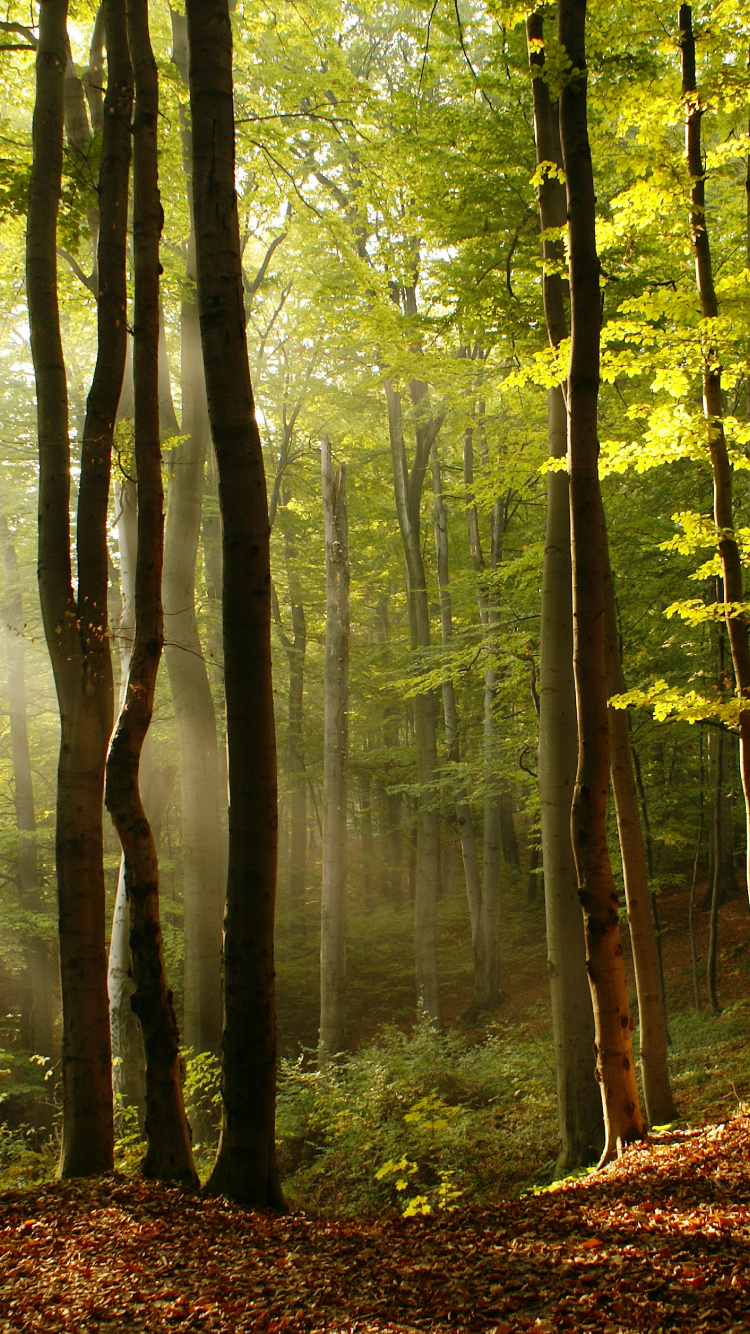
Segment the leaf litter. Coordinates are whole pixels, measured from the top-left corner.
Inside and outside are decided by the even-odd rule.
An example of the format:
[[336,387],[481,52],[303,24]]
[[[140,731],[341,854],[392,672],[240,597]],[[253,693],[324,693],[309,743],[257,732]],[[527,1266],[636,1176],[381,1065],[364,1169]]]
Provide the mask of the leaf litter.
[[750,1332],[750,1117],[743,1115],[718,1126],[664,1132],[602,1171],[543,1192],[483,1209],[460,1209],[424,1217],[353,1220],[254,1214],[223,1201],[193,1196],[141,1179],[118,1176],[48,1185],[0,1196],[0,1331],[4,1334],[94,1332],[153,1334],[263,1332],[267,1334],[402,1334],[414,1331],[484,1331],[488,1334],[567,1330],[623,1334],[633,1331]]

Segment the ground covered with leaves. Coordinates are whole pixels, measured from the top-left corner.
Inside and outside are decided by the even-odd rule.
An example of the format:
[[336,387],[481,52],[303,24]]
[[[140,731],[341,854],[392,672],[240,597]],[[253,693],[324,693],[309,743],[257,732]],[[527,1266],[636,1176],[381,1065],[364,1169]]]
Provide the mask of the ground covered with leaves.
[[427,1217],[334,1221],[302,1216],[268,1217],[250,1214],[223,1201],[200,1199],[130,1177],[50,1185],[0,1196],[0,1330],[5,1334],[29,1331],[200,1331],[211,1334],[256,1330],[272,1334],[323,1331],[339,1334],[394,1334],[399,1330],[462,1331],[593,1330],[616,1334],[632,1331],[750,1331],[750,1118],[742,1115],[720,1126],[668,1133],[597,1174],[488,1209],[445,1211]]

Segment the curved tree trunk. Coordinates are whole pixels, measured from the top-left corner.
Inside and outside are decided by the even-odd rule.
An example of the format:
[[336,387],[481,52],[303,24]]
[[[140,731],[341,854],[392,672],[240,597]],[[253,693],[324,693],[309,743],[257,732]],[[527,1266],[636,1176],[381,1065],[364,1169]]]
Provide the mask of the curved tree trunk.
[[283,1207],[275,1150],[276,1035],[273,942],[278,814],[275,735],[270,646],[271,590],[267,489],[248,366],[235,177],[231,28],[227,0],[189,0],[186,6],[190,54],[190,90],[193,145],[193,179],[199,310],[209,412],[219,471],[219,493],[223,527],[223,633],[229,779],[229,858],[224,944],[223,1117],[218,1155],[207,1189],[255,1207]]
[[617,893],[608,852],[606,822],[610,759],[607,699],[604,598],[604,525],[598,467],[597,405],[599,381],[600,312],[599,267],[595,237],[595,199],[587,123],[587,86],[585,52],[586,0],[559,0],[558,39],[572,65],[560,96],[560,131],[567,192],[570,254],[571,348],[568,380],[568,455],[570,479],[574,631],[574,663],[578,720],[579,754],[571,823],[580,899],[584,914],[588,969],[594,1006],[598,1076],[602,1096],[606,1136],[602,1163],[614,1156],[627,1142],[645,1137],[645,1130],[638,1101],[631,1037],[632,1030],[618,921]]
[[324,746],[320,976],[320,1020],[319,1043],[321,1061],[346,1050],[346,928],[347,836],[348,703],[349,615],[349,575],[345,469],[342,463],[334,476],[330,442],[326,435],[321,443],[322,489],[325,530],[327,604],[326,608]]
[[122,0],[107,0],[106,17],[109,72],[100,169],[97,310],[98,352],[83,431],[77,529],[78,591],[74,594],[70,545],[70,472],[67,389],[60,333],[56,278],[56,222],[61,183],[65,69],[68,61],[65,0],[42,0],[27,235],[27,281],[32,351],[37,382],[40,475],[39,516],[39,585],[45,634],[52,661],[61,719],[61,746],[58,773],[56,841],[63,1021],[63,1133],[60,1170],[65,1177],[111,1170],[113,1147],[112,1099],[105,949],[102,797],[105,758],[113,716],[113,685],[107,621],[107,513],[112,436],[122,381],[126,344],[126,240],[132,85]]
[[157,169],[158,78],[150,41],[146,0],[127,0],[128,39],[135,71],[133,227],[134,279],[134,338],[133,371],[135,403],[134,431],[137,478],[138,526],[135,586],[135,634],[127,681],[127,692],[111,744],[107,765],[106,803],[116,825],[124,853],[126,890],[129,908],[131,964],[134,988],[130,1003],[141,1024],[146,1058],[146,1118],[147,1151],[140,1170],[147,1176],[197,1185],[182,1095],[179,1066],[179,1036],[171,998],[166,982],[159,914],[158,864],[153,833],[142,804],[139,773],[143,743],[150,724],[163,636],[161,581],[163,554],[163,498],[159,428],[159,243],[163,216],[159,197]]

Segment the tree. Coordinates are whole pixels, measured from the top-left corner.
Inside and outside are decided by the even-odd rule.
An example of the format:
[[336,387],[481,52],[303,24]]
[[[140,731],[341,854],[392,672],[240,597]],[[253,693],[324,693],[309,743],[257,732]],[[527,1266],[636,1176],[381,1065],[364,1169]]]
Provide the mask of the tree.
[[[548,959],[555,1056],[560,1152],[556,1170],[562,1173],[596,1160],[602,1143],[602,1109],[594,1075],[594,1027],[571,833],[571,810],[576,774],[577,730],[573,648],[572,577],[570,542],[570,502],[567,470],[550,470],[547,475],[547,513],[541,595],[538,774]],[[568,334],[562,266],[565,255],[553,232],[566,226],[566,204],[557,118],[544,68],[544,23],[541,9],[528,17],[526,27],[532,83],[540,220],[543,233],[543,294],[547,332],[552,347],[558,347]],[[567,447],[567,408],[562,384],[547,389],[547,427],[550,458],[565,458]]]
[[268,507],[261,443],[255,418],[247,355],[235,170],[231,24],[226,0],[188,0],[186,7],[190,56],[190,97],[193,143],[193,180],[198,296],[209,415],[218,464],[223,556],[222,611],[229,781],[229,857],[223,958],[222,1127],[217,1158],[207,1189],[256,1207],[283,1208],[274,1148],[276,1047],[273,940],[278,815],[275,738],[270,646],[271,598]]
[[587,77],[585,51],[586,0],[561,0],[558,13],[558,39],[568,62],[560,97],[560,133],[568,203],[569,271],[571,306],[571,344],[568,377],[568,457],[570,478],[575,680],[578,722],[579,753],[571,823],[580,899],[584,914],[588,969],[594,1007],[598,1079],[603,1103],[606,1137],[601,1162],[607,1161],[626,1144],[645,1135],[636,1086],[631,1039],[631,1023],[619,931],[616,890],[607,847],[606,818],[610,757],[607,699],[604,591],[604,524],[598,470],[599,445],[597,423],[600,329],[599,263],[596,248],[593,173],[587,126]]
[[320,1053],[322,1061],[346,1050],[346,930],[349,641],[349,571],[345,464],[341,464],[334,475],[330,439],[324,435],[321,446],[321,476],[325,528],[327,605],[326,612],[323,818],[322,841],[321,938],[320,975]]
[[696,59],[691,6],[682,4],[679,11],[679,33],[682,73],[682,91],[685,113],[685,140],[687,164],[690,177],[690,228],[695,260],[696,281],[706,333],[703,373],[703,403],[714,490],[714,519],[722,572],[724,607],[739,704],[740,767],[745,801],[746,860],[747,888],[750,895],[750,707],[743,702],[750,699],[750,634],[743,604],[743,580],[740,553],[734,527],[731,469],[726,442],[720,356],[713,331],[719,315],[705,207],[705,171],[701,143],[701,122],[703,111],[696,80]]
[[130,924],[130,947],[134,989],[130,1002],[142,1028],[146,1061],[145,1127],[148,1145],[141,1169],[145,1175],[197,1185],[182,1094],[179,1064],[179,1036],[171,995],[167,989],[160,921],[158,865],[154,836],[144,810],[139,781],[142,748],[151,720],[157,675],[163,642],[161,583],[163,560],[163,499],[159,422],[159,249],[163,215],[158,188],[157,133],[159,100],[157,68],[151,45],[146,0],[127,0],[127,32],[136,80],[133,132],[134,383],[134,450],[137,475],[137,549],[135,575],[135,628],[125,696],[107,759],[105,800],[122,844]]
[[70,475],[67,387],[57,300],[56,245],[57,206],[61,191],[65,69],[68,62],[65,2],[46,0],[41,4],[33,139],[34,149],[27,220],[27,285],[32,352],[36,374],[39,442],[39,585],[45,634],[51,657],[60,711],[61,743],[58,771],[56,841],[63,1018],[63,1134],[60,1171],[65,1177],[110,1170],[113,1150],[112,1097],[104,935],[104,884],[102,836],[102,795],[105,759],[113,717],[113,684],[107,625],[107,511],[112,438],[125,361],[126,331],[125,260],[132,84],[121,0],[108,0],[106,11],[108,70],[99,189],[98,289],[97,294],[98,352],[83,431],[76,544],[78,587],[73,591],[69,517]]

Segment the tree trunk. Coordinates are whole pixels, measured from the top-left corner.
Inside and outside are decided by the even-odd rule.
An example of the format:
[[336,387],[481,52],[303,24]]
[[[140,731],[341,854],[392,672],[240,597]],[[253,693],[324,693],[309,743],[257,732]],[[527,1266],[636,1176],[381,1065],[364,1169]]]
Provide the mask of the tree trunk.
[[[108,985],[110,1028],[112,1051],[112,1077],[116,1117],[122,1107],[136,1106],[141,1127],[145,1119],[145,1058],[141,1029],[130,1003],[134,988],[131,970],[129,912],[126,892],[124,859],[121,855],[111,929],[108,964]],[[119,709],[125,704],[127,681],[135,633],[135,574],[137,543],[137,500],[135,483],[127,477],[113,483],[119,555],[119,580],[121,607],[115,638],[118,645],[120,674]],[[130,357],[118,415],[132,415],[132,359]]]
[[186,7],[190,53],[190,90],[193,145],[193,181],[199,305],[208,406],[219,471],[219,495],[223,526],[223,634],[229,780],[229,859],[224,944],[223,1114],[220,1145],[208,1189],[254,1207],[283,1208],[275,1154],[276,1037],[273,940],[278,815],[275,736],[270,646],[271,590],[267,489],[248,367],[235,175],[231,28],[227,0],[188,0]]
[[686,118],[686,159],[691,180],[690,225],[694,251],[697,286],[703,319],[708,324],[704,349],[703,401],[714,488],[714,517],[722,569],[726,621],[740,706],[739,719],[740,761],[745,807],[746,859],[746,884],[750,896],[750,638],[747,617],[741,606],[743,599],[743,579],[740,552],[734,533],[731,465],[728,454],[723,419],[722,372],[716,347],[712,345],[709,321],[717,320],[719,313],[705,213],[705,168],[701,144],[702,107],[697,89],[695,44],[692,26],[691,5],[681,5],[679,12],[679,27],[682,67],[682,88]]
[[[721,859],[717,852],[714,859],[710,896],[709,938],[707,947],[706,970],[706,984],[709,1003],[713,1015],[719,1015],[721,1008],[718,1001],[717,985],[718,921],[721,898]],[[723,794],[723,780],[725,736],[723,730],[718,730],[715,735],[715,780],[713,815],[714,847],[719,850],[722,840],[724,811]]]
[[616,891],[607,844],[606,818],[610,760],[605,649],[603,515],[598,470],[597,404],[599,380],[600,314],[599,267],[595,237],[595,201],[587,122],[587,87],[585,53],[586,0],[560,0],[557,36],[571,63],[560,97],[560,133],[567,189],[571,310],[571,347],[568,380],[568,453],[570,485],[573,582],[574,660],[578,722],[579,754],[571,823],[579,896],[584,914],[588,969],[594,1007],[598,1077],[602,1097],[606,1135],[602,1163],[609,1160],[629,1142],[646,1136],[636,1086],[631,1037],[632,1028],[620,939]]
[[[472,922],[474,977],[474,992],[471,1004],[464,1017],[471,1023],[483,1012],[494,1012],[499,1006],[499,905],[501,842],[500,812],[494,764],[494,729],[493,708],[496,684],[494,665],[488,664],[484,675],[483,722],[484,778],[483,827],[483,868],[481,897],[475,930]],[[463,449],[463,479],[466,492],[469,545],[473,568],[479,579],[477,592],[479,615],[485,642],[488,646],[496,616],[496,610],[482,585],[481,578],[486,569],[480,538],[478,515],[473,493],[473,435],[471,429],[466,430]],[[493,540],[491,562],[498,555],[498,544]]]
[[[180,107],[180,134],[191,224],[186,250],[186,285],[181,304],[181,366],[183,443],[172,453],[165,528],[163,587],[165,635],[164,653],[177,725],[180,754],[184,921],[184,1041],[194,1053],[208,1051],[218,1054],[221,1034],[221,986],[220,963],[225,877],[225,837],[222,825],[221,794],[223,765],[220,761],[213,698],[197,625],[195,606],[196,563],[201,526],[205,466],[210,440],[197,302],[192,289],[196,279],[195,240],[192,224],[191,140],[184,109]],[[174,419],[169,388],[169,372],[162,321],[160,332],[160,435],[179,428],[164,415],[165,401]],[[186,86],[188,80],[186,19],[172,10],[173,58]]]
[[[20,906],[27,914],[41,914],[42,907],[37,854],[35,808],[28,732],[22,602],[15,545],[3,515],[0,519],[0,541],[5,587],[3,613],[7,638],[6,660],[7,664],[8,708],[13,776],[14,800],[18,833],[17,871]],[[41,934],[31,931],[24,946],[28,984],[27,998],[22,1015],[22,1045],[30,1051],[51,1059],[53,1053],[53,1034],[55,993],[54,968],[50,945]]]
[[375,849],[373,833],[372,804],[372,781],[370,772],[366,765],[366,757],[359,776],[359,789],[362,871],[361,883],[362,887],[362,907],[365,912],[369,912],[373,905],[373,873],[375,865]]
[[[307,775],[304,750],[304,687],[307,640],[306,620],[296,568],[297,550],[285,527],[284,545],[292,629],[291,639],[286,633],[274,589],[272,607],[277,630],[288,661],[287,763],[290,815],[288,869],[289,896],[292,907],[299,912],[304,909],[307,873],[306,866],[307,822]],[[289,493],[284,491],[282,513],[290,499]],[[304,925],[304,916],[299,916],[298,923]],[[279,512],[278,507],[274,514],[274,521]]]
[[[440,465],[436,441],[432,448],[433,512],[439,590],[442,646],[448,650],[452,640],[452,611],[449,584],[449,571],[447,515],[443,498]],[[482,894],[477,858],[473,820],[464,784],[456,784],[455,797],[456,823],[459,835],[472,937],[476,939],[481,908]],[[458,718],[453,681],[449,679],[443,683],[442,692],[447,757],[451,764],[459,765],[461,761]]]
[[60,1170],[64,1177],[111,1170],[113,1147],[112,1099],[105,949],[102,796],[104,767],[113,714],[113,685],[107,621],[107,512],[112,438],[123,373],[126,345],[126,239],[132,84],[122,1],[107,0],[106,17],[109,76],[106,96],[99,189],[97,359],[84,423],[78,503],[77,548],[78,591],[74,594],[70,545],[70,470],[67,390],[57,303],[56,228],[61,185],[64,85],[68,53],[65,0],[44,0],[41,5],[32,165],[27,228],[27,279],[32,353],[36,372],[40,469],[39,520],[39,585],[45,634],[53,666],[61,720],[61,745],[58,772],[56,842],[63,1019],[63,1130]]
[[[418,781],[420,789],[417,811],[417,837],[414,902],[415,922],[415,968],[418,1003],[434,1028],[443,1028],[437,962],[438,816],[434,789],[437,769],[437,745],[434,693],[427,691],[413,697]],[[440,426],[439,419],[417,423],[414,461],[408,472],[404,439],[401,395],[390,380],[385,386],[397,513],[405,558],[411,646],[414,653],[430,647],[430,617],[425,573],[421,547],[419,514],[423,482],[431,446]],[[426,386],[416,382],[411,387],[415,407],[423,403],[427,393]]]
[[[677,1113],[671,1089],[667,1058],[668,1034],[657,938],[650,897],[647,856],[640,814],[627,711],[608,708],[611,753],[610,763],[620,845],[638,1003],[640,1036],[640,1062],[647,1119],[650,1126],[661,1125],[676,1119]],[[609,696],[625,693],[626,688],[619,647],[613,579],[604,530],[604,595],[606,624],[607,690]]]
[[342,463],[334,476],[329,438],[324,435],[321,448],[327,591],[324,694],[324,774],[322,854],[319,1051],[321,1062],[346,1050],[346,926],[349,612],[349,574],[345,471]]
[[182,1095],[179,1064],[179,1034],[165,974],[159,910],[158,865],[153,831],[144,812],[139,771],[144,740],[151,721],[156,681],[163,640],[161,581],[163,558],[163,496],[160,447],[158,354],[160,330],[159,291],[159,245],[163,215],[159,196],[157,168],[158,78],[150,41],[146,0],[127,0],[128,39],[134,66],[136,91],[133,128],[134,386],[134,435],[137,478],[137,549],[135,579],[135,633],[125,695],[107,761],[106,803],[118,831],[124,855],[125,885],[129,908],[131,966],[134,985],[131,1004],[142,1028],[146,1060],[146,1154],[140,1168],[145,1176],[197,1185]]

